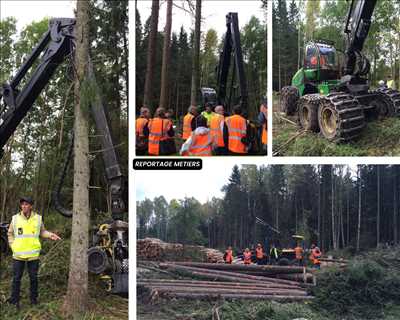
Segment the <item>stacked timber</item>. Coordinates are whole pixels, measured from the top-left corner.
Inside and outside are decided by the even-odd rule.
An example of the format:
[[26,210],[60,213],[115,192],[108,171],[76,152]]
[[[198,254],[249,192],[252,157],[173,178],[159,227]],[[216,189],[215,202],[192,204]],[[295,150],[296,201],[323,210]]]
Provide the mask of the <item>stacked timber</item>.
[[138,279],[137,286],[140,293],[147,292],[152,300],[159,296],[167,298],[208,299],[259,299],[281,301],[300,301],[312,299],[308,294],[304,286],[298,282],[272,278],[249,275],[237,272],[202,268],[183,265],[179,265],[175,263],[160,263],[159,268],[168,270],[171,273],[176,273],[180,276],[191,277],[191,279]]
[[198,246],[184,245],[177,243],[167,243],[155,238],[137,239],[137,257],[142,260],[163,261],[168,261],[172,260],[177,261],[197,261],[215,263],[223,262],[223,253],[215,249],[207,248],[203,246]]

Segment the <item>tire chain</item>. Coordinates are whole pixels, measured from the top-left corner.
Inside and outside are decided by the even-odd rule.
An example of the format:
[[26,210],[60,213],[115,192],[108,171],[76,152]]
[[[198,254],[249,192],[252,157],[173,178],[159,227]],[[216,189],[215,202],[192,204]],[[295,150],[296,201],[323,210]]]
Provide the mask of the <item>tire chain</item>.
[[317,93],[318,94],[309,94],[302,96],[298,102],[298,104],[297,111],[298,109],[297,117],[297,121],[300,127],[304,129],[307,129],[302,126],[300,119],[300,114],[301,106],[305,104],[306,105],[312,106],[311,108],[315,110],[316,118],[310,120],[312,128],[311,131],[316,132],[320,131],[319,130],[318,123],[318,114],[317,114],[319,106],[321,102],[324,97]]
[[381,88],[383,89],[378,89],[377,91],[385,95],[386,98],[390,100],[390,101],[393,105],[395,109],[395,114],[396,116],[400,116],[400,92],[397,90],[396,90],[389,88]]
[[360,135],[362,131],[366,124],[365,119],[363,108],[354,97],[349,94],[342,92],[335,92],[323,97],[322,104],[330,104],[336,112],[337,116],[337,123],[336,136],[331,140],[338,142],[342,142],[352,140]]
[[298,109],[297,107],[297,103],[299,98],[298,90],[296,87],[292,86],[286,86],[288,87],[283,87],[281,90],[281,111],[285,113],[287,115],[292,115],[296,113]]

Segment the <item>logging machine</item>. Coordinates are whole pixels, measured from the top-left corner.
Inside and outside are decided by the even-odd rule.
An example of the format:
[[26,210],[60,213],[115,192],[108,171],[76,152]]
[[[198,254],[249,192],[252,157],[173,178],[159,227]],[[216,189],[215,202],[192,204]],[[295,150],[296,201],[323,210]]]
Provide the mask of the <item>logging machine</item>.
[[346,39],[346,45],[344,55],[345,61],[343,71],[339,64],[339,57],[333,42],[324,40],[312,41],[306,45],[303,67],[293,76],[291,86],[283,87],[281,91],[281,110],[289,115],[297,114],[300,126],[305,129],[321,133],[328,140],[338,142],[351,140],[359,136],[366,124],[366,119],[370,118],[400,116],[400,92],[389,88],[381,88],[371,91],[369,78],[370,62],[362,51],[370,29],[371,21],[377,0],[352,0],[349,9],[344,31]]
[[[111,197],[111,208],[112,220],[94,229],[91,245],[88,251],[89,271],[98,275],[106,282],[108,290],[113,293],[128,293],[128,223],[122,220],[123,213],[127,213],[127,179],[122,173],[119,158],[114,146],[111,132],[106,115],[106,110],[103,104],[96,84],[92,65],[89,60],[88,74],[96,92],[95,96],[90,103],[90,107],[101,143],[102,150],[101,152],[104,163],[108,186]],[[0,93],[0,160],[5,145],[34,104],[41,92],[49,82],[58,66],[69,57],[73,57],[76,48],[74,33],[76,23],[75,19],[65,18],[55,18],[50,20],[48,30],[10,82],[2,85]],[[56,210],[65,217],[72,218],[72,212],[64,208],[59,199],[60,193],[67,171],[68,165],[72,157],[73,145],[72,140],[60,179],[52,198]],[[5,242],[2,231],[1,248],[6,250]],[[37,68],[32,67],[37,62]],[[25,84],[20,85],[23,79]],[[26,76],[29,71],[30,77]]]
[[[227,30],[224,37],[223,47],[219,57],[219,63],[216,69],[217,79],[217,89],[204,87],[200,89],[202,106],[210,102],[214,107],[217,105],[223,105],[226,112],[230,113],[233,106],[240,105],[244,114],[248,115],[248,93],[240,35],[238,16],[237,12],[231,12],[226,15],[226,22]],[[256,122],[250,120],[250,132],[248,132],[249,137],[249,153],[257,154],[261,148],[261,140],[259,126]],[[232,57],[234,61],[232,62]]]

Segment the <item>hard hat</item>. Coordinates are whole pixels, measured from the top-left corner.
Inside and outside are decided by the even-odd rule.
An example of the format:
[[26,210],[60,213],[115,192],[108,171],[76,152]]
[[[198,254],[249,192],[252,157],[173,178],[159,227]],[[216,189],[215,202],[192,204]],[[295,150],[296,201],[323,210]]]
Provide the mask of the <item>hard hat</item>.
[[384,86],[385,84],[386,83],[382,80],[381,80],[378,82],[379,86]]

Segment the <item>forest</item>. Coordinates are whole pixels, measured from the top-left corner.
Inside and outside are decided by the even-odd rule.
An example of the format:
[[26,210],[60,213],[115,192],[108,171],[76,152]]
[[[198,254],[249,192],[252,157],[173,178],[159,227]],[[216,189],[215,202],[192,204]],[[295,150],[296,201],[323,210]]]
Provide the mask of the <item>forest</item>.
[[[216,88],[217,82],[216,68],[219,61],[219,53],[222,49],[223,43],[223,38],[219,38],[216,30],[208,24],[206,19],[201,12],[202,7],[213,5],[211,1],[192,0],[178,1],[163,1],[153,0],[152,15],[146,20],[142,18],[140,7],[136,6],[136,115],[142,106],[147,105],[153,113],[158,106],[174,110],[173,118],[177,120],[186,113],[190,104],[195,105],[201,104],[198,97],[199,88],[204,87]],[[249,21],[242,21],[239,11],[239,21],[241,41],[245,64],[245,71],[247,79],[249,102],[250,109],[249,114],[255,117],[261,99],[266,93],[267,84],[266,63],[266,1],[254,1],[259,3],[259,7],[265,14],[265,22],[253,16]],[[172,14],[175,19],[179,19],[179,13],[184,11],[190,13],[195,26],[194,30],[191,25],[182,25],[179,32],[171,32]],[[163,32],[152,33],[152,30],[158,30],[159,11],[162,6],[167,6],[166,26]],[[230,11],[235,13],[235,8],[233,4]],[[233,79],[231,74],[228,82]]]
[[[223,198],[214,198],[204,203],[197,201],[196,196],[168,201],[161,195],[152,199],[146,199],[137,202],[137,238],[156,237],[166,241],[187,244],[200,244],[215,248],[223,249],[229,246],[240,249],[260,243],[274,241],[282,247],[293,245],[290,238],[294,233],[305,236],[305,244],[317,243],[324,252],[343,249],[355,252],[399,243],[400,166],[396,165],[271,165],[267,166],[244,165],[233,167],[231,175],[222,188]],[[265,225],[256,223],[256,216],[264,221]]]
[[[21,195],[30,194],[36,201],[36,209],[44,215],[55,214],[51,202],[51,193],[54,189],[66,155],[72,132],[74,116],[74,107],[73,82],[74,66],[71,59],[67,59],[58,69],[48,85],[6,146],[4,155],[0,162],[0,222],[7,222],[18,209],[18,200]],[[107,109],[112,130],[124,170],[127,171],[128,140],[127,135],[128,61],[128,20],[127,11],[128,1],[100,1],[90,1],[92,15],[90,20],[91,36],[91,55],[98,83],[101,85],[102,97]],[[0,37],[2,44],[0,55],[0,83],[9,81],[48,29],[48,19],[33,22],[17,31],[17,19],[8,17],[0,21]],[[108,193],[101,155],[99,141],[96,137],[94,122],[90,119],[90,148],[91,188],[90,197],[93,208],[103,212],[108,210]],[[68,174],[65,183],[66,187],[62,189],[64,205],[68,208],[72,202],[72,174]],[[112,11],[112,18],[107,25],[103,22]]]
[[[343,52],[345,41],[343,30],[346,17],[350,3],[346,1],[329,0],[325,1],[315,0],[311,1],[299,0],[274,0],[273,11],[273,90],[278,91],[285,86],[290,85],[292,77],[301,66],[303,62],[305,45],[311,40],[320,39],[329,40],[335,42],[335,47]],[[371,80],[372,86],[376,87],[380,79],[386,81],[390,74],[398,86],[400,78],[400,25],[399,21],[400,11],[400,5],[395,1],[388,1],[380,0],[377,4],[368,38],[363,51],[371,63]]]
[[[104,250],[90,235],[99,229],[98,224],[107,226],[106,233],[113,245],[115,235],[110,220],[118,220],[123,226],[126,240],[128,235],[127,208],[127,200],[115,197],[115,185],[121,181],[121,190],[128,170],[128,1],[91,0],[65,3],[66,16],[42,18],[32,13],[32,23],[21,27],[22,18],[18,13],[0,20],[1,57],[0,83],[10,83],[8,92],[1,90],[0,131],[10,135],[1,144],[4,153],[0,158],[0,211],[1,235],[0,265],[0,301],[3,316],[8,319],[117,319],[128,318],[127,288],[120,288],[110,276],[107,284],[93,274],[89,249]],[[18,280],[17,263],[22,276],[27,258],[31,288],[30,304],[27,293],[29,285],[28,277]],[[126,266],[128,262],[128,244],[124,242],[124,253],[118,257]],[[128,278],[127,267],[113,268],[121,277]],[[13,239],[19,237],[26,251],[17,250]],[[34,294],[35,279],[39,279],[39,296]],[[48,231],[31,235],[31,230],[41,230],[42,226]],[[110,295],[115,288],[126,295]],[[26,4],[28,10],[38,4]],[[24,239],[36,237],[35,243]],[[112,244],[108,254],[114,256]],[[110,173],[110,162],[116,172]],[[117,202],[120,215],[115,215]],[[60,197],[59,202],[54,194],[56,190]],[[7,228],[12,236],[7,239]],[[14,232],[18,223],[18,235]],[[28,259],[24,254],[32,254]]]

